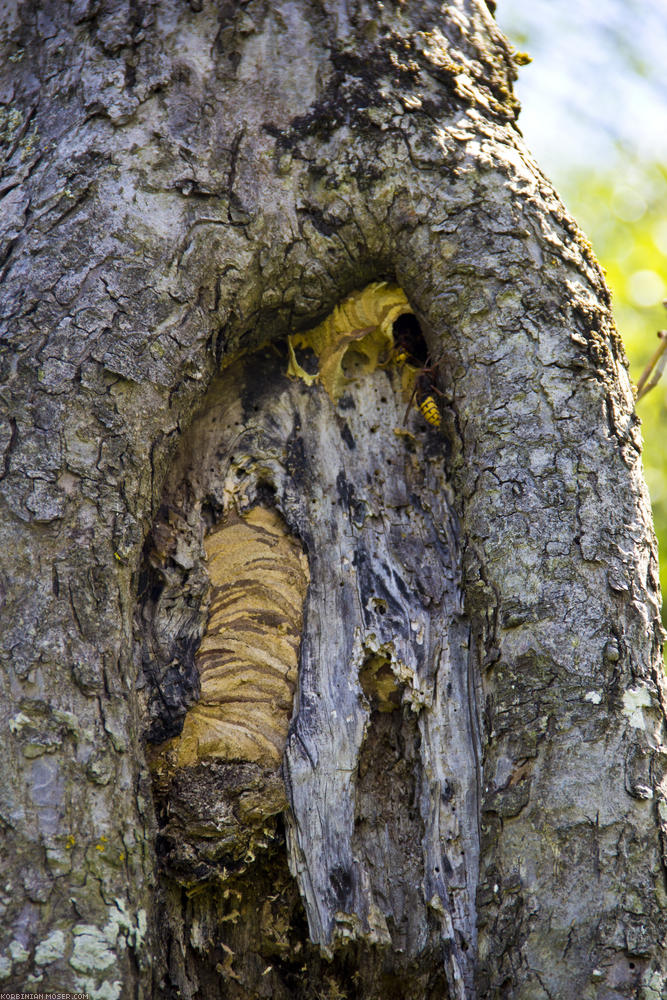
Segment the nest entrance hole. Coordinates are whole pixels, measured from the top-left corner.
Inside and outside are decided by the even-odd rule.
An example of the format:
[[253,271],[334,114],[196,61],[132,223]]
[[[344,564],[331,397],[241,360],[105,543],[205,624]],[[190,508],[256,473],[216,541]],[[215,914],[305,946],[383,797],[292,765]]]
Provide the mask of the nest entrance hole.
[[404,313],[397,318],[393,325],[392,331],[395,345],[398,351],[404,350],[413,361],[419,362],[420,367],[426,366],[429,358],[429,351],[417,317],[412,313]]

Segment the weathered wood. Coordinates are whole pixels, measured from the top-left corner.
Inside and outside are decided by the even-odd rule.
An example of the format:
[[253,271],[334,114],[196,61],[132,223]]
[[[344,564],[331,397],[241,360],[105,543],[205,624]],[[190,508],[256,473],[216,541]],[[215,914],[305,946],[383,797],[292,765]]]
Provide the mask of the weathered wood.
[[[479,848],[479,721],[474,677],[469,670],[469,627],[462,610],[459,533],[444,470],[445,443],[413,405],[403,425],[410,390],[390,351],[391,325],[383,356],[373,351],[380,316],[366,316],[365,334],[352,340],[347,327],[356,321],[349,307],[326,343],[318,342],[321,385],[287,378],[284,356],[272,350],[234,364],[210,391],[207,406],[185,439],[174,482],[165,495],[166,508],[219,511],[222,519],[263,510],[253,505],[268,495],[308,553],[310,579],[300,654],[298,693],[285,758],[289,860],[303,896],[311,940],[332,957],[337,946],[356,942],[391,950],[382,962],[407,996],[413,987],[414,963],[436,984],[444,964],[451,997],[465,997],[472,989],[476,935],[475,895]],[[180,766],[191,764],[193,708],[186,717],[182,738],[172,741]],[[196,772],[187,781],[189,826],[197,833],[211,810],[204,785],[199,821],[192,804]],[[335,379],[328,380],[332,342],[343,344]],[[365,996],[383,996],[374,971],[361,986]],[[183,813],[174,785],[167,793],[167,815]],[[238,978],[251,992],[260,986],[245,969]],[[224,546],[225,529],[207,537]],[[265,819],[276,810],[268,796]],[[206,670],[202,672],[202,698],[206,697]],[[213,604],[208,627],[217,627]],[[229,862],[229,845],[217,877]],[[336,384],[336,402],[325,389]],[[189,841],[187,826],[180,825],[182,839]],[[253,726],[252,705],[248,705],[248,725]],[[250,759],[241,747],[235,759]],[[236,636],[231,626],[223,641]],[[240,408],[250,415],[240,422]]]

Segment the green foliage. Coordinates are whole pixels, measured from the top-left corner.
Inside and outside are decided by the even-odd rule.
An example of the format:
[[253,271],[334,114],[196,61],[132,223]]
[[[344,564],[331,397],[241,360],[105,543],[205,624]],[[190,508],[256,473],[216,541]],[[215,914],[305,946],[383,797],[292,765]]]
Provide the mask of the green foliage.
[[[616,322],[624,340],[633,382],[637,382],[644,367],[658,345],[656,330],[667,327],[667,313],[662,303],[667,296],[667,169],[656,164],[642,164],[623,156],[604,172],[592,168],[571,173],[560,186],[568,207],[590,240],[607,274],[607,280],[613,295]],[[643,463],[651,498],[661,557],[661,581],[663,594],[667,594],[667,377],[636,405],[641,418],[644,441]]]

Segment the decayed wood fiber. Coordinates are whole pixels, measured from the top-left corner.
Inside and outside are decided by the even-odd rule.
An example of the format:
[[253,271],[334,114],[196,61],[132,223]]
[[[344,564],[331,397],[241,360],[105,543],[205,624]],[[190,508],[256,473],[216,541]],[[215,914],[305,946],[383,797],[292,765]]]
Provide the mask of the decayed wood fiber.
[[201,679],[201,699],[187,712],[181,736],[168,742],[162,751],[171,766],[186,767],[210,759],[259,763],[265,766],[278,766],[282,758],[297,677],[298,654],[302,625],[302,611],[308,580],[307,560],[296,540],[287,534],[283,520],[272,510],[256,507],[243,517],[229,520],[206,538],[205,545],[212,591],[208,625],[195,660]]
[[[182,739],[172,742],[174,761],[208,698],[209,671],[222,650],[237,642],[250,617],[264,617],[274,590],[242,595],[254,578],[242,564],[251,557],[240,533],[232,546],[242,550],[238,568],[227,559],[222,572],[244,609],[239,615],[214,574],[213,539],[227,552],[227,531],[246,523],[238,515],[271,516],[261,506],[269,502],[308,551],[310,575],[300,652],[298,688],[281,770],[258,763],[210,757],[154,775],[160,825],[159,856],[169,878],[197,895],[197,920],[211,928],[210,939],[242,954],[261,953],[263,995],[280,995],[291,975],[288,962],[279,962],[255,925],[230,929],[231,914],[218,914],[220,893],[253,894],[267,866],[283,871],[286,856],[303,900],[303,910],[273,899],[276,920],[288,926],[295,948],[345,956],[329,973],[344,987],[346,963],[354,962],[360,992],[369,1000],[385,1000],[382,971],[395,977],[397,995],[424,996],[445,987],[459,1000],[473,976],[468,956],[474,954],[474,903],[477,866],[478,730],[476,698],[468,673],[469,630],[461,608],[458,530],[445,473],[442,438],[410,401],[413,368],[399,358],[391,320],[412,310],[401,288],[377,282],[347,297],[319,326],[289,340],[297,347],[312,351],[318,374],[293,368],[280,346],[244,355],[222,373],[183,442],[163,498],[163,509],[184,512],[174,550],[181,553],[182,575],[164,576],[165,592],[147,611],[152,634],[183,625],[189,634],[193,595],[186,587],[199,560],[198,531],[213,520],[230,527],[208,535],[206,546],[213,591],[207,632],[194,659],[201,673],[201,700],[186,716]],[[319,957],[301,976],[305,997],[320,995]],[[252,995],[257,971],[236,962],[240,996]],[[185,962],[188,976],[204,980],[213,961],[213,953]],[[207,727],[227,704],[217,696],[205,710]],[[165,647],[167,671],[181,635]],[[251,722],[257,706],[246,703],[244,720]],[[217,614],[230,631],[217,635]],[[252,794],[256,806],[250,816],[245,806]],[[177,905],[171,931],[182,918]]]

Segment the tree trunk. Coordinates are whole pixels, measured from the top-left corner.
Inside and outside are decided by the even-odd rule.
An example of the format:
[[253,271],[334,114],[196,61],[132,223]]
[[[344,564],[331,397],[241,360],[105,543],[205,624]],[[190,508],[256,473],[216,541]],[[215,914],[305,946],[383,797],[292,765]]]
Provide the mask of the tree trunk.
[[5,771],[0,809],[4,833],[0,986],[7,991],[79,991],[97,1000],[131,997],[568,998],[657,1000],[667,994],[665,938],[665,706],[656,558],[633,397],[603,280],[586,242],[527,153],[516,128],[512,55],[482,0],[413,4],[328,0],[44,3],[10,3],[2,30],[2,429],[3,542],[0,555]]

